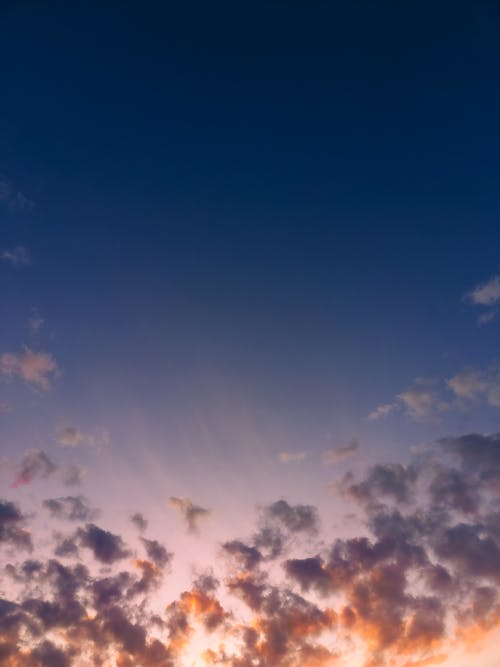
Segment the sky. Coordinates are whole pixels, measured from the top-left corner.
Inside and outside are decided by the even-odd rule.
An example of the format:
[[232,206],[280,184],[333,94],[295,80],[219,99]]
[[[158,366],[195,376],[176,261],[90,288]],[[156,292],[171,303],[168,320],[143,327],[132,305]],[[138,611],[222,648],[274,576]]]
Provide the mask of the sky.
[[500,125],[500,5],[493,0],[417,3],[354,1],[188,2],[180,3],[2,3],[0,143],[0,664],[10,667],[390,667],[500,667],[500,357]]

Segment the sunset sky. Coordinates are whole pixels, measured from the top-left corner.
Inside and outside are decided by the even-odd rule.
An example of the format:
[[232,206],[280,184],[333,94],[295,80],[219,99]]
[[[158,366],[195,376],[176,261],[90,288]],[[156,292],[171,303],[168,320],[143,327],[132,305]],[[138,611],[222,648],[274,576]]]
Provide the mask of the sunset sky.
[[494,0],[417,2],[244,0],[233,2],[3,2],[0,8],[2,81],[0,119],[0,666],[26,667],[500,667],[500,39],[500,4]]

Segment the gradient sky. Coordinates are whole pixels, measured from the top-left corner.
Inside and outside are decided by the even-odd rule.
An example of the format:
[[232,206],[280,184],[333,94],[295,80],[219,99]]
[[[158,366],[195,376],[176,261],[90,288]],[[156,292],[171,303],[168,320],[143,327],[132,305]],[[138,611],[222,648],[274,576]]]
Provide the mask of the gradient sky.
[[[12,667],[124,667],[225,665],[229,667],[414,667],[428,665],[500,667],[495,654],[500,624],[500,259],[499,4],[493,0],[413,2],[324,2],[51,3],[5,2],[0,10],[2,79],[0,115],[0,472],[0,596],[0,663]],[[75,577],[71,614],[53,568]],[[105,603],[96,595],[112,581],[119,593]],[[140,512],[149,527],[129,519]],[[46,619],[48,602],[60,610]]]

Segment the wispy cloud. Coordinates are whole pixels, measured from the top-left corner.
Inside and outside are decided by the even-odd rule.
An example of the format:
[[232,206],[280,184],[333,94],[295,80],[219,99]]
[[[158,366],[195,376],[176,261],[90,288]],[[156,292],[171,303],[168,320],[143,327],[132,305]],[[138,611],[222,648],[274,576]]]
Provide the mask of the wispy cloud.
[[38,478],[46,478],[57,470],[57,466],[42,449],[31,449],[26,452],[23,457],[17,468],[16,474],[11,486],[14,488],[29,484],[34,480]]
[[211,514],[210,510],[194,504],[189,498],[184,498],[172,496],[169,499],[170,505],[176,508],[180,513],[185,522],[189,532],[195,533],[198,532],[199,526],[199,522]]
[[353,438],[350,442],[343,446],[326,450],[323,454],[323,462],[327,465],[335,464],[346,460],[356,455],[359,450],[359,443],[357,439]]
[[308,451],[303,450],[303,451],[292,452],[288,451],[284,451],[280,452],[278,456],[278,460],[282,463],[287,464],[300,463],[304,461],[309,455]]
[[449,404],[441,398],[439,391],[434,380],[417,379],[414,385],[401,393],[397,397],[400,401],[406,414],[412,418],[418,420],[424,420],[435,416],[449,409]]
[[48,391],[51,387],[52,381],[58,369],[56,362],[50,354],[42,352],[36,352],[26,347],[19,353],[5,353],[0,356],[0,374],[9,379],[17,377],[22,380],[27,384],[44,391]]
[[371,421],[376,421],[388,416],[392,412],[395,410],[396,406],[394,403],[386,403],[380,405],[368,414],[367,419]]
[[0,256],[1,259],[8,262],[14,266],[18,267],[28,265],[31,263],[31,254],[28,248],[21,246],[17,246],[13,248],[3,251]]
[[495,275],[487,281],[478,285],[466,294],[464,298],[472,304],[487,308],[487,310],[479,316],[478,321],[481,324],[485,324],[493,319],[497,312],[497,307],[500,303],[500,275]]
[[395,396],[392,402],[382,404],[369,413],[367,419],[371,421],[377,421],[395,413],[403,413],[412,419],[419,421],[430,419],[434,419],[451,407],[442,394],[441,382],[433,379],[417,378],[411,386]]
[[62,447],[71,448],[75,447],[81,444],[99,448],[106,448],[109,444],[109,435],[106,429],[98,429],[92,433],[84,432],[77,427],[72,425],[66,425],[59,427],[56,438],[57,443]]
[[34,336],[38,333],[45,323],[44,318],[40,314],[37,308],[33,307],[28,322],[29,330],[31,335]]
[[77,486],[81,484],[84,478],[87,473],[87,469],[83,466],[79,464],[69,464],[60,467],[60,478],[64,485],[70,487]]

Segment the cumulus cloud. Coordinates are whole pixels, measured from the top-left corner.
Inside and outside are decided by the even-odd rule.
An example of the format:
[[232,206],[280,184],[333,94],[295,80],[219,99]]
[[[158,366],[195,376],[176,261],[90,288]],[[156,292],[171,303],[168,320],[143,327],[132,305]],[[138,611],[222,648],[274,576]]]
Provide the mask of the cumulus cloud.
[[[177,563],[161,541],[139,537],[140,555],[132,551],[122,536],[88,522],[69,535],[53,534],[54,556],[46,557],[48,531],[38,544],[28,528],[37,520],[9,501],[0,501],[0,547],[6,555],[4,599],[0,600],[0,657],[10,667],[50,665],[68,667],[86,663],[149,667],[181,667],[192,662],[195,652],[205,664],[232,667],[323,667],[348,662],[356,667],[420,667],[441,662],[453,646],[464,653],[469,638],[481,639],[496,630],[500,621],[500,514],[497,495],[500,487],[500,434],[468,434],[445,438],[428,446],[425,458],[418,454],[409,462],[376,463],[363,472],[345,474],[340,488],[355,503],[360,528],[348,536],[321,534],[317,507],[279,500],[258,508],[255,530],[246,541],[236,537],[224,541],[219,550],[222,558],[212,560],[182,593],[169,595],[170,587],[162,585]],[[47,500],[48,522],[62,515],[69,520],[83,519],[85,512],[76,495]],[[184,512],[195,505],[190,501],[174,505]]]
[[210,515],[210,510],[194,504],[189,498],[183,498],[172,496],[169,499],[169,503],[179,511],[187,526],[189,532],[195,533],[198,532],[199,526],[199,522]]
[[90,523],[83,528],[78,529],[76,537],[80,545],[91,550],[95,558],[99,561],[105,564],[111,564],[119,560],[129,557],[131,553],[120,536],[112,533],[101,528],[94,524]]
[[164,568],[171,560],[174,555],[168,552],[164,545],[155,540],[143,538],[142,536],[141,541],[148,557],[158,568]]
[[14,266],[18,267],[27,265],[31,263],[31,255],[29,249],[23,246],[17,246],[13,248],[3,251],[0,256],[1,259],[8,262]]
[[19,353],[5,353],[0,356],[0,374],[9,379],[18,378],[22,380],[27,384],[43,391],[47,391],[51,388],[51,384],[57,370],[57,365],[53,357],[49,354],[42,352],[36,352],[26,347]]
[[359,446],[358,440],[354,438],[350,442],[343,446],[326,450],[323,454],[323,462],[327,465],[335,464],[346,460],[358,454]]
[[478,285],[466,294],[465,297],[470,303],[481,306],[487,309],[479,316],[478,321],[481,324],[485,324],[494,318],[497,312],[497,307],[500,302],[500,275],[495,275],[487,281]]
[[77,496],[68,496],[43,500],[43,505],[50,513],[52,517],[65,520],[74,521],[88,521],[93,519],[98,515],[98,511],[94,508],[89,507],[87,500],[82,495]]
[[19,549],[32,550],[32,545],[31,536],[28,530],[25,529],[25,518],[17,505],[12,502],[4,500],[0,500],[0,545],[4,546],[7,545]]

